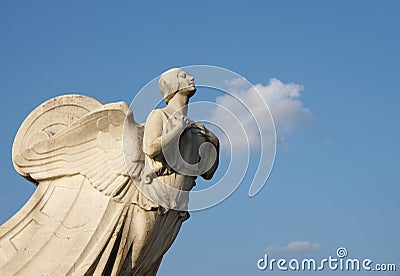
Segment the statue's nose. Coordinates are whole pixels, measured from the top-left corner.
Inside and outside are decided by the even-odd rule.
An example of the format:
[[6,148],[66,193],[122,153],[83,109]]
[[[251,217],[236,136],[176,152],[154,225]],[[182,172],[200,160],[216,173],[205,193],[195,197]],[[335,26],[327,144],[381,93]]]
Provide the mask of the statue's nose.
[[189,81],[194,81],[194,77],[193,76],[189,76]]

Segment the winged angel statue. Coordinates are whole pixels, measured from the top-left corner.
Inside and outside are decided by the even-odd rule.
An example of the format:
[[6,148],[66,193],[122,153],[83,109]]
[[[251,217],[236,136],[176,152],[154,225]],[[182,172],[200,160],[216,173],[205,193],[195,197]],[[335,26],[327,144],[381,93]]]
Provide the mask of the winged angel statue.
[[172,244],[182,224],[188,217],[188,195],[198,175],[208,180],[212,177],[218,165],[219,142],[215,135],[200,123],[191,121],[187,116],[188,99],[195,93],[194,79],[181,69],[174,68],[162,74],[159,80],[159,88],[167,104],[165,108],[153,110],[149,115],[145,125],[135,124],[131,108],[124,102],[104,104],[92,98],[80,95],[66,95],[51,99],[39,106],[25,119],[16,136],[12,152],[13,163],[17,172],[38,187],[24,207],[0,228],[0,275],[155,275],[164,254]]

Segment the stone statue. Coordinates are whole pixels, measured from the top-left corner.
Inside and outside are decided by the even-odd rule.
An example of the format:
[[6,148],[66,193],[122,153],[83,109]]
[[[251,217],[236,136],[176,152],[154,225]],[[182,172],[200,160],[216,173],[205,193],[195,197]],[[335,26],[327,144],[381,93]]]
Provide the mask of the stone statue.
[[39,106],[25,119],[16,136],[12,152],[13,163],[18,173],[37,186],[36,191],[24,207],[0,228],[0,275],[155,275],[165,253],[173,242],[182,224],[188,217],[188,195],[198,175],[208,180],[212,177],[218,165],[219,142],[215,135],[200,123],[191,121],[187,116],[187,107],[189,99],[195,92],[194,78],[181,69],[174,68],[161,75],[158,86],[168,106],[151,112],[145,125],[135,124],[131,108],[124,102],[104,104],[92,98],[80,95],[66,95],[51,99]]

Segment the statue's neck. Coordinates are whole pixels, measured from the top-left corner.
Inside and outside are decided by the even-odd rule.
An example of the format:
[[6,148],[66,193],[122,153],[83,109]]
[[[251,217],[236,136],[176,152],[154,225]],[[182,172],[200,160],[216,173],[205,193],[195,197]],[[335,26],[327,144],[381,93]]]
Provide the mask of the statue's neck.
[[181,114],[185,116],[187,116],[188,106],[189,97],[181,95],[180,94],[176,94],[169,102],[166,108],[167,111],[172,114]]

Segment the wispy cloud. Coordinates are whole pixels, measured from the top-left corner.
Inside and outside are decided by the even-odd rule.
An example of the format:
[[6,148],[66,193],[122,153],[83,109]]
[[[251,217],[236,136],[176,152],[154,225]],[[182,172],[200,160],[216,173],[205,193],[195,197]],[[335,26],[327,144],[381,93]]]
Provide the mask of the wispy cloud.
[[[301,93],[304,89],[302,85],[291,83],[285,83],[275,78],[271,78],[267,84],[257,84],[251,87],[245,79],[236,79],[226,82],[228,89],[231,93],[217,98],[216,103],[221,106],[215,109],[211,114],[211,120],[223,126],[231,135],[228,134],[230,142],[234,146],[238,146],[247,147],[249,142],[250,147],[254,149],[259,149],[262,145],[265,148],[272,148],[270,142],[274,140],[274,126],[270,117],[270,110],[275,124],[278,140],[283,141],[296,129],[312,122],[313,118],[310,110],[304,106],[300,99]],[[243,133],[237,128],[243,128]],[[229,145],[229,143],[220,143],[223,145]],[[267,104],[269,108],[268,112]]]
[[317,243],[313,243],[309,241],[293,241],[295,242],[291,242],[285,246],[273,246],[267,247],[266,252],[267,254],[274,255],[303,255],[316,253],[320,251],[321,249],[321,245]]

